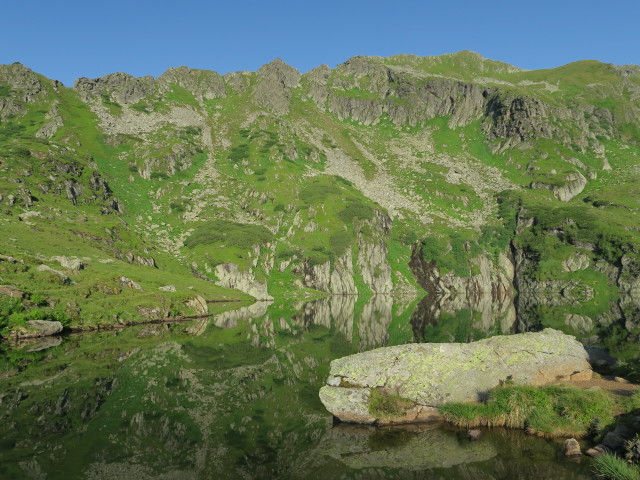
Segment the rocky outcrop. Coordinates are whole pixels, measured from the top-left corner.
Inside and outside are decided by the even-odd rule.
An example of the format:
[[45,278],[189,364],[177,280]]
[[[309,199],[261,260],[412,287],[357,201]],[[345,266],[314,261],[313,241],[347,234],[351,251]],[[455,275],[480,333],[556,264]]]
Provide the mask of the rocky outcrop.
[[8,87],[8,93],[5,98],[0,98],[0,120],[3,121],[12,116],[25,114],[27,110],[24,104],[32,104],[44,98],[49,90],[49,85],[58,88],[59,82],[49,80],[35,73],[30,69],[15,61],[15,63],[8,65],[0,65],[0,86]]
[[619,275],[617,281],[617,283],[621,290],[628,292],[635,292],[636,295],[640,295],[640,261],[637,256],[633,256],[629,254],[626,254],[621,257],[620,264]]
[[[467,125],[475,120],[483,119],[483,128],[489,141],[499,140],[490,147],[495,151],[503,151],[528,141],[542,138],[556,140],[566,145],[574,145],[582,150],[591,149],[604,158],[602,146],[597,137],[610,138],[614,133],[616,120],[608,109],[587,105],[570,108],[549,103],[529,95],[518,95],[505,91],[497,86],[500,82],[490,78],[477,78],[473,80],[456,79],[426,72],[418,64],[426,59],[411,59],[405,56],[397,57],[391,62],[375,57],[357,56],[340,65],[334,71],[323,65],[303,75],[310,96],[318,106],[343,119],[350,119],[366,125],[375,125],[384,117],[397,125],[404,124],[414,125],[439,117],[448,116],[450,128]],[[502,70],[492,62],[468,52],[459,52],[456,56],[471,69]]]
[[257,300],[272,301],[273,297],[268,294],[266,284],[258,282],[251,270],[240,271],[238,264],[232,263],[223,263],[215,267],[215,273],[218,280],[215,284],[225,287],[239,290],[252,296]]
[[131,279],[123,276],[121,276],[116,278],[116,282],[123,287],[135,290],[143,290],[143,289],[140,284],[139,284]]
[[57,321],[37,320],[31,320],[26,323],[27,327],[26,330],[21,328],[16,331],[15,335],[21,338],[42,337],[56,335],[62,332],[63,328],[64,328],[61,322]]
[[[541,332],[495,337],[467,344],[414,344],[382,348],[331,361],[330,373],[327,384],[320,389],[320,399],[328,410],[342,420],[360,423],[404,423],[429,419],[437,415],[435,408],[446,402],[465,402],[482,400],[490,390],[509,380],[515,384],[540,386],[564,379],[587,379],[592,376],[586,350],[575,338],[552,329],[547,329]],[[372,392],[384,396],[398,395],[404,404],[401,413],[385,416],[371,408]]]
[[306,260],[303,269],[303,277],[304,285],[310,288],[336,295],[354,295],[358,293],[353,278],[353,263],[351,251],[349,248],[345,254],[338,258],[332,265],[330,261],[316,265],[312,265]]
[[283,115],[288,112],[291,96],[291,92],[299,83],[301,76],[298,71],[278,58],[260,68],[256,74],[256,84],[253,91],[253,99],[257,105],[267,108],[277,115]]
[[588,182],[586,178],[579,172],[568,174],[564,179],[564,183],[558,187],[558,185],[541,182],[533,182],[530,188],[535,189],[550,190],[557,199],[564,202],[567,202],[579,194],[583,191]]
[[569,272],[573,272],[586,269],[590,266],[590,257],[584,253],[577,252],[570,255],[563,263],[563,267],[565,271]]
[[6,296],[17,299],[27,298],[29,296],[25,292],[17,288],[10,285],[0,285],[0,296]]
[[417,244],[413,249],[410,266],[416,280],[430,295],[430,299],[424,302],[430,311],[429,316],[433,318],[439,317],[441,311],[453,312],[465,309],[481,312],[481,324],[476,326],[481,330],[486,330],[499,319],[503,332],[511,331],[516,318],[514,282],[515,270],[513,262],[506,254],[501,253],[496,260],[491,260],[485,253],[469,261],[470,272],[479,272],[462,278],[453,272],[442,274],[434,262],[428,262],[424,259],[421,245]]
[[70,270],[80,270],[84,269],[84,265],[82,260],[77,258],[71,258],[64,256],[55,256],[50,259],[56,261],[64,268]]
[[574,314],[565,314],[565,324],[571,328],[576,332],[583,335],[588,333],[592,330],[594,326],[594,322],[590,317],[582,315]]
[[322,77],[317,71],[312,79],[314,84],[310,92],[318,103],[325,99],[327,110],[342,119],[349,118],[367,125],[377,124],[385,114],[394,124],[409,124],[414,125],[422,121],[441,116],[451,116],[450,126],[454,127],[467,124],[482,115],[487,89],[479,86],[449,79],[433,78],[424,81],[420,81],[406,73],[357,57],[338,67],[338,71],[352,74],[355,78],[368,76],[375,78],[370,87],[362,88],[361,95],[353,95],[348,92],[360,88],[347,80],[335,79],[331,88],[321,86]]
[[198,295],[188,300],[185,304],[186,307],[194,311],[199,315],[204,315],[208,313],[208,306],[206,300],[202,297]]
[[56,270],[46,265],[42,264],[37,267],[37,271],[42,272],[48,272],[55,275],[59,277],[61,282],[64,284],[70,284],[74,283],[64,272]]
[[88,102],[93,100],[105,98],[109,101],[113,101],[121,105],[134,104],[149,95],[154,91],[154,79],[150,76],[146,76],[137,78],[125,73],[118,72],[94,79],[84,78],[86,77],[78,78],[74,83],[74,89],[83,101]]
[[206,70],[193,69],[183,66],[175,68],[171,68],[158,77],[156,81],[159,90],[165,92],[169,91],[173,85],[177,85],[191,92],[198,101],[207,100],[224,97],[226,93],[225,85],[223,77],[215,72]]

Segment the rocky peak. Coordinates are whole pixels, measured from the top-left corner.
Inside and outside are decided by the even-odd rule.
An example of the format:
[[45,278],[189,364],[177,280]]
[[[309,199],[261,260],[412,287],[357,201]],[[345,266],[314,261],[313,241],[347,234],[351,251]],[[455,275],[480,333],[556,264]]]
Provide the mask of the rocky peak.
[[126,73],[118,72],[94,79],[90,79],[85,77],[78,78],[74,83],[74,87],[83,101],[87,101],[103,95],[109,95],[113,101],[123,104],[133,104],[152,93],[155,87],[155,81],[152,76],[134,77]]
[[256,104],[266,108],[279,115],[285,114],[288,110],[289,103],[291,96],[291,90],[298,86],[301,76],[298,70],[290,66],[278,58],[260,68],[257,73],[257,82],[253,94],[253,98]]
[[17,93],[20,101],[31,103],[35,102],[39,98],[46,92],[45,87],[45,79],[20,63],[16,62],[8,65],[0,65],[0,86],[8,86],[13,92]]
[[279,58],[277,58],[264,65],[257,72],[259,78],[275,78],[282,83],[283,86],[290,88],[294,88],[298,85],[301,75],[298,70],[292,67]]
[[183,66],[175,68],[171,68],[158,77],[157,82],[163,90],[169,89],[171,84],[176,84],[192,92],[196,98],[200,100],[205,99],[211,99],[224,97],[226,93],[225,83],[223,77],[214,71],[193,69]]

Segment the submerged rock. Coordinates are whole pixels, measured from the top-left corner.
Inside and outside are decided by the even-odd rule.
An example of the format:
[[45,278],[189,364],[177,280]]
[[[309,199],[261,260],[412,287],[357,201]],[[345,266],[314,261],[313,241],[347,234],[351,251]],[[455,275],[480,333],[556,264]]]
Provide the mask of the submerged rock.
[[[437,406],[447,402],[481,401],[490,390],[506,382],[522,385],[540,386],[561,380],[590,378],[592,373],[584,347],[573,337],[552,329],[507,336],[498,336],[467,344],[452,343],[434,344],[413,344],[381,348],[331,361],[330,375],[325,386],[320,389],[320,399],[328,410],[341,420],[359,423],[405,423],[432,420],[438,417]],[[373,389],[387,399],[380,408],[372,408]]]

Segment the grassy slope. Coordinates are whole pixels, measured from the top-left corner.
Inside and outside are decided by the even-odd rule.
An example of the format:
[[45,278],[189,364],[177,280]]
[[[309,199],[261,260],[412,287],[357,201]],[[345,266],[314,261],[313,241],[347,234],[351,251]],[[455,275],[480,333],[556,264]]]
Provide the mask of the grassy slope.
[[[6,267],[1,280],[52,298],[71,299],[88,313],[107,311],[100,321],[110,321],[124,304],[142,304],[160,296],[166,305],[178,305],[193,292],[210,299],[243,297],[191,276],[194,261],[200,274],[215,280],[212,270],[219,263],[231,261],[254,272],[258,280],[267,280],[270,292],[279,296],[300,290],[292,267],[303,258],[312,265],[335,260],[349,247],[358,258],[357,230],[381,208],[349,181],[322,174],[330,150],[343,152],[359,166],[366,181],[374,180],[382,168],[391,175],[396,189],[429,209],[431,223],[426,225],[420,215],[405,210],[386,239],[393,275],[415,285],[407,266],[412,242],[424,239],[442,270],[466,276],[477,271],[459,268],[481,252],[489,252],[492,258],[509,247],[517,207],[535,216],[538,227],[516,236],[516,244],[539,251],[537,277],[570,279],[603,290],[609,288],[607,277],[592,270],[560,273],[562,261],[575,251],[566,235],[550,237],[547,232],[560,228],[568,218],[578,223],[571,231],[572,240],[593,242],[599,247],[589,255],[599,259],[608,246],[614,261],[640,241],[635,225],[638,207],[633,194],[638,189],[636,136],[632,127],[621,125],[618,137],[603,141],[612,171],[601,170],[602,162],[588,150],[582,151],[552,139],[535,140],[498,154],[490,151],[480,119],[452,130],[447,117],[430,118],[417,125],[395,125],[385,118],[370,128],[350,120],[342,121],[305,98],[306,84],[294,92],[289,114],[277,118],[254,105],[251,97],[256,75],[242,74],[248,91],[228,87],[224,98],[200,100],[177,83],[138,102],[131,109],[141,115],[170,112],[173,107],[191,108],[205,118],[203,127],[164,126],[152,132],[107,138],[99,131],[97,118],[71,89],[51,90],[23,116],[3,123],[2,167],[7,174],[0,179],[3,192],[17,192],[18,186],[10,180],[29,164],[27,183],[38,200],[31,209],[41,211],[42,216],[18,223],[15,216],[27,208],[17,203],[3,219],[3,253],[26,259],[27,271]],[[410,77],[446,77],[500,88],[504,95],[527,95],[553,105],[589,104],[621,113],[631,101],[620,84],[620,73],[611,66],[587,60],[547,71],[523,72],[466,51],[448,56],[422,59],[408,55],[368,61],[401,69]],[[144,292],[126,292],[137,300],[124,302],[93,295],[83,300],[71,288],[53,285],[33,274],[34,257],[64,253],[91,258],[86,270],[72,276],[80,289],[111,282],[118,272],[144,285]],[[87,183],[94,163],[126,210],[122,215],[100,215],[104,202],[83,198],[75,208],[63,194],[37,192],[38,185],[47,182],[47,168],[64,160],[82,168],[78,181]],[[514,186],[510,192],[482,192],[464,181],[450,182],[451,167],[433,160],[434,156],[495,168]],[[157,258],[160,270],[121,262],[103,263],[96,261],[114,253],[69,233],[72,229],[115,241],[119,249]],[[561,185],[568,173],[598,171],[583,193],[567,203],[557,202],[548,191],[526,189],[533,182]],[[371,101],[372,78],[344,76],[338,68],[331,73],[330,84],[339,95]],[[225,219],[229,234],[209,236],[210,241],[183,247],[178,239],[170,249],[163,240],[188,237],[212,219]],[[33,138],[53,100],[57,100],[65,124],[50,141]],[[241,236],[246,223],[262,225],[272,233],[264,237],[259,252],[227,239]],[[101,101],[112,114],[121,114],[127,108],[104,96]],[[483,208],[493,212],[480,227],[471,223],[474,213]],[[164,283],[178,287],[176,295],[156,291]],[[582,162],[589,171],[562,160],[573,157]],[[210,129],[213,146],[206,146],[204,129]],[[196,222],[183,221],[195,209],[199,212]],[[214,178],[199,174],[211,166],[216,173]],[[294,261],[280,273],[280,261]],[[360,292],[368,290],[359,280]],[[403,154],[395,146],[406,146]]]

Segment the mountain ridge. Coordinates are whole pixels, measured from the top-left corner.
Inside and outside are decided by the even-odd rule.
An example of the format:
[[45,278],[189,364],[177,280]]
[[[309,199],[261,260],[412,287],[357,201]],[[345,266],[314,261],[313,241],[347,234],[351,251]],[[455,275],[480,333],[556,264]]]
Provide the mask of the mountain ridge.
[[[439,57],[353,57],[333,69],[321,66],[302,74],[278,58],[255,71],[226,74],[175,67],[156,77],[114,73],[95,79],[79,78],[71,89],[17,64],[0,67],[0,158],[5,254],[28,262],[25,267],[2,265],[3,282],[45,298],[40,307],[27,303],[26,312],[62,309],[72,324],[84,316],[89,324],[110,324],[126,315],[136,319],[161,303],[160,316],[194,313],[192,299],[245,298],[239,291],[259,299],[323,294],[390,293],[418,296],[424,291],[471,296],[511,317],[516,313],[491,299],[507,296],[518,302],[525,289],[541,301],[547,291],[565,291],[596,304],[598,292],[617,287],[630,292],[640,287],[637,210],[640,101],[640,69],[583,61],[548,70],[526,71],[466,51]],[[72,245],[70,256],[86,257],[87,268],[70,276],[87,291],[80,295],[33,272],[40,263],[49,266],[67,245]],[[123,290],[122,275],[143,287],[143,292]],[[159,273],[136,260],[152,257]],[[177,285],[161,285],[159,274],[173,278]],[[9,230],[21,237],[11,242]],[[125,297],[139,305],[125,305]]]

